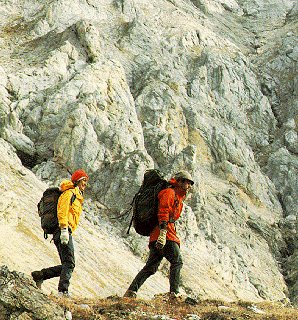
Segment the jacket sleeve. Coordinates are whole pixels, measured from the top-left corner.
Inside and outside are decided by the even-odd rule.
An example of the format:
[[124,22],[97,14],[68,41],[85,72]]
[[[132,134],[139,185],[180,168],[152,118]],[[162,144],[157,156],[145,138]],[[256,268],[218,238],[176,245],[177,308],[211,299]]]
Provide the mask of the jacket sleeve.
[[68,226],[68,219],[71,202],[71,197],[72,199],[73,192],[69,190],[67,190],[63,192],[59,198],[57,208],[57,214],[59,226],[62,230],[62,228],[67,228]]
[[170,214],[172,213],[175,201],[175,193],[173,189],[169,188],[168,188],[161,191],[158,196],[159,201],[158,212],[158,219],[159,225],[162,225],[166,223],[170,220]]

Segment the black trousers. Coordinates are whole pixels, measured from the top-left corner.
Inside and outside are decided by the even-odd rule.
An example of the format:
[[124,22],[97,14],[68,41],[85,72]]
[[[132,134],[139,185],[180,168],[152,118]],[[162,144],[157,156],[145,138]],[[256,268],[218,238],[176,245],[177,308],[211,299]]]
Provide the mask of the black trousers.
[[59,254],[61,265],[53,266],[54,267],[45,268],[41,270],[43,274],[43,280],[49,279],[55,277],[60,277],[58,288],[58,292],[68,292],[68,290],[72,273],[75,267],[75,263],[74,248],[73,241],[71,233],[69,235],[69,241],[67,245],[62,245],[60,239],[60,230],[54,234],[53,240]]
[[164,257],[170,262],[170,274],[169,278],[170,286],[170,292],[179,293],[180,273],[183,263],[180,251],[179,245],[175,242],[171,241],[167,241],[163,249],[164,250],[158,250],[155,246],[155,242],[151,243],[149,247],[150,249],[150,253],[147,261],[143,269],[139,272],[130,285],[129,290],[137,292],[139,288],[143,285],[147,278],[156,273],[161,262]]

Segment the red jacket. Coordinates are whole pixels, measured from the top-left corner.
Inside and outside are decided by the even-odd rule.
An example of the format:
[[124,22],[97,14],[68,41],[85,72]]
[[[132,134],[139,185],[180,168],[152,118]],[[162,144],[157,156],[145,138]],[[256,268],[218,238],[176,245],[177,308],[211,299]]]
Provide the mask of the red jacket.
[[177,188],[177,181],[171,178],[170,182],[172,186],[163,190],[159,192],[158,197],[159,202],[158,213],[158,219],[159,225],[155,227],[151,232],[149,242],[157,241],[159,234],[159,230],[160,232],[159,226],[163,222],[167,222],[167,240],[175,241],[180,246],[180,240],[177,236],[175,226],[173,222],[177,220],[180,216],[182,211],[183,205],[183,201],[185,198],[186,193],[183,191]]

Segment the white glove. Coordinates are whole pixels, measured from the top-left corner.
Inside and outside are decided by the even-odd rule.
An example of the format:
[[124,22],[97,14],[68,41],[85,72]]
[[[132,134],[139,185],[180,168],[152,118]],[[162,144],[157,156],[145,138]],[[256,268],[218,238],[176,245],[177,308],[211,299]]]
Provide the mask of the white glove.
[[162,250],[160,249],[164,249],[163,248],[166,243],[166,237],[167,231],[166,229],[162,229],[161,228],[160,233],[155,246],[157,247],[155,248]]
[[60,239],[61,243],[61,244],[65,245],[68,244],[69,240],[69,235],[68,228],[65,228],[61,229]]

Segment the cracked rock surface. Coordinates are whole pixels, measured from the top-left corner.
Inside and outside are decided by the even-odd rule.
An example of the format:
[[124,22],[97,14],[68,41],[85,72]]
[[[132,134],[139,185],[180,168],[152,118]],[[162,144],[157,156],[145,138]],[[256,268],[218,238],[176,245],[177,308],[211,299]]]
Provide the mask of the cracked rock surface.
[[[76,239],[77,262],[72,284],[73,294],[93,297],[114,294],[122,295],[146,259],[147,239],[132,233],[126,235],[130,217],[123,215],[140,185],[145,169],[154,167],[161,170],[168,179],[175,172],[185,168],[194,176],[195,185],[186,203],[182,217],[177,226],[182,242],[181,248],[184,260],[182,275],[182,290],[206,297],[226,300],[277,301],[288,298],[297,303],[297,215],[298,121],[297,114],[298,6],[295,0],[248,1],[244,0],[151,0],[98,0],[20,1],[8,0],[3,3],[0,25],[0,262],[29,275],[32,270],[58,263],[54,245],[43,240],[36,209],[39,198],[47,186],[56,186],[61,179],[69,177],[69,172],[81,167],[89,173],[90,179],[82,221]],[[164,262],[159,272],[146,283],[139,294],[145,297],[168,290],[168,264]],[[56,290],[57,283],[53,279],[42,289],[49,293]]]

